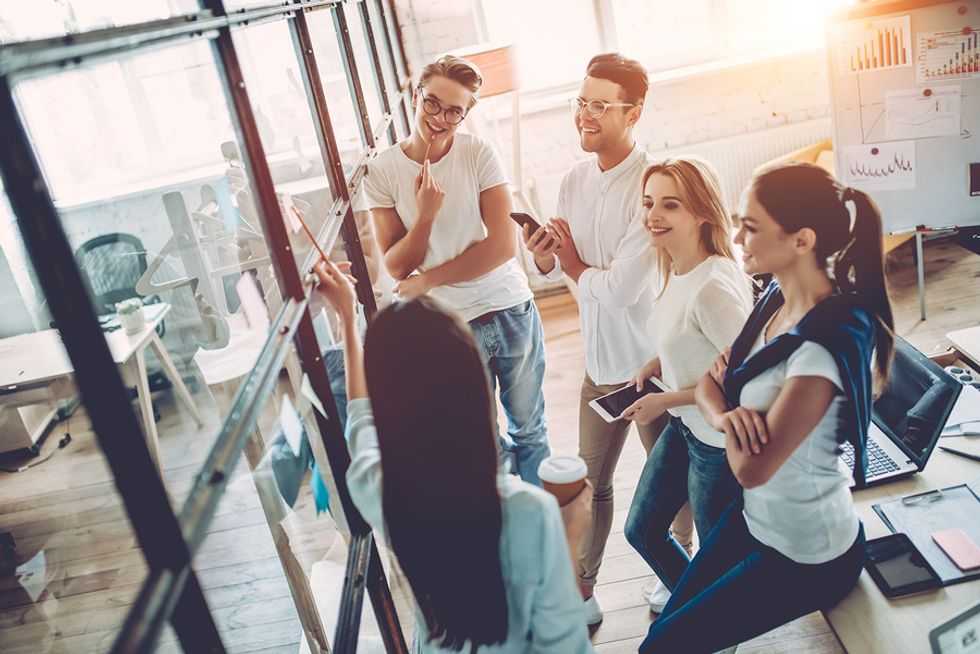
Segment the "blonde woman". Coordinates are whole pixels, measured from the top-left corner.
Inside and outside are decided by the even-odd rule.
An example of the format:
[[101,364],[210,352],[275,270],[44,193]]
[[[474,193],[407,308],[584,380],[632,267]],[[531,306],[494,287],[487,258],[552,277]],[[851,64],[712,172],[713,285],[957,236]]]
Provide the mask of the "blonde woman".
[[741,489],[726,459],[724,435],[704,421],[695,405],[694,390],[701,377],[738,334],[752,307],[751,282],[735,261],[732,242],[733,220],[723,204],[718,177],[709,165],[696,159],[678,158],[652,165],[643,176],[644,221],[654,247],[658,248],[662,290],[649,328],[658,356],[647,363],[635,377],[638,389],[646,377],[660,377],[672,391],[648,394],[625,410],[622,417],[645,425],[667,412],[670,416],[668,425],[647,458],[627,519],[625,533],[628,541],[642,555],[662,583],[652,591],[662,607],[689,564],[689,556],[670,534],[669,525],[683,504],[690,500],[695,526],[702,541]]

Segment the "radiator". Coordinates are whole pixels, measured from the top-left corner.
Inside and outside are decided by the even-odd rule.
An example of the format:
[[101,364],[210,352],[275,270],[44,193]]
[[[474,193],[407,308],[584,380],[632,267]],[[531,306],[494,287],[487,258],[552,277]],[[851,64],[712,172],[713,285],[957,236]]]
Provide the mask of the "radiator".
[[761,165],[780,156],[822,140],[831,138],[831,126],[829,118],[781,126],[741,135],[652,153],[655,157],[693,155],[706,160],[715,167],[719,175],[726,205],[731,209],[736,209],[742,191],[750,179],[754,170]]

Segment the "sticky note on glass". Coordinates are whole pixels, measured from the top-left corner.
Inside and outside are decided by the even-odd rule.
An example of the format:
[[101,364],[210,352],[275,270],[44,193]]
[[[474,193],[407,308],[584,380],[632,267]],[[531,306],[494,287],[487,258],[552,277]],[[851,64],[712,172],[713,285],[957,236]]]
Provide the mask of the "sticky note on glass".
[[236,288],[246,320],[250,329],[265,329],[268,324],[268,316],[265,304],[254,279],[250,273],[243,273],[236,284]]
[[312,387],[311,383],[307,375],[304,372],[301,383],[301,394],[308,399],[324,418],[328,418],[322,403],[320,399]]
[[301,446],[303,428],[297,413],[290,400],[288,395],[283,395],[279,417],[280,427],[294,455],[299,457]]
[[289,225],[294,233],[298,233],[302,229],[302,225],[297,214],[297,210],[292,200],[291,195],[287,194],[280,194],[280,205]]

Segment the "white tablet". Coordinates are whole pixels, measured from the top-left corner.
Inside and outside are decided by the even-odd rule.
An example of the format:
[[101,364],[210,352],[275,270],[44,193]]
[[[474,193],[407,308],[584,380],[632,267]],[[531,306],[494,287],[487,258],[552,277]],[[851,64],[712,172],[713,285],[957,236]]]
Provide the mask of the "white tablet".
[[607,422],[613,422],[620,419],[622,412],[643,396],[652,393],[657,393],[670,390],[662,381],[656,378],[650,378],[644,382],[643,390],[637,391],[634,383],[630,383],[611,393],[595,399],[590,402],[590,406]]

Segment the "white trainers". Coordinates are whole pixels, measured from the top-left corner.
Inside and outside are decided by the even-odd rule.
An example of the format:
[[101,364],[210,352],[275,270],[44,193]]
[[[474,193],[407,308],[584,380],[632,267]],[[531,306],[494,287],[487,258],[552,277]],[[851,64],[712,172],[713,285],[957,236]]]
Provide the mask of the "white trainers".
[[650,610],[656,613],[661,613],[669,600],[671,596],[670,590],[657,578],[650,587],[643,589],[644,596],[647,600]]
[[586,624],[591,627],[602,622],[604,615],[595,595],[592,596],[584,601],[586,616]]

